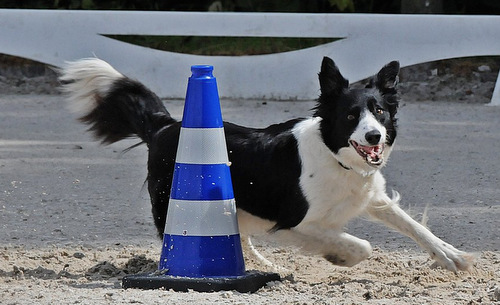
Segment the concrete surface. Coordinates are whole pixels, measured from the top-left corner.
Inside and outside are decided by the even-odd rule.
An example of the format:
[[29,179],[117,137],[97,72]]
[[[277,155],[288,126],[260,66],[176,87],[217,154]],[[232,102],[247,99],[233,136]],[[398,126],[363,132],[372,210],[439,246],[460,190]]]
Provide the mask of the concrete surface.
[[[138,142],[130,140],[108,146],[101,146],[93,141],[85,129],[66,109],[62,97],[55,95],[0,95],[0,245],[24,245],[28,247],[46,246],[127,244],[141,245],[159,242],[156,238],[150,210],[149,197],[145,185],[147,156],[145,147],[140,147],[121,155],[122,150]],[[458,103],[403,102],[399,112],[399,135],[389,165],[383,170],[387,180],[388,191],[394,189],[401,193],[403,199],[401,205],[419,220],[428,205],[428,225],[435,234],[461,249],[469,251],[500,250],[500,185],[499,181],[500,121],[500,107]],[[290,118],[309,115],[313,102],[267,102],[238,100],[222,102],[224,120],[251,126],[263,126]],[[375,246],[387,249],[404,248],[417,248],[411,240],[365,219],[359,219],[349,224],[347,230],[359,237],[368,239]],[[166,105],[175,117],[181,118],[183,101],[169,100]]]

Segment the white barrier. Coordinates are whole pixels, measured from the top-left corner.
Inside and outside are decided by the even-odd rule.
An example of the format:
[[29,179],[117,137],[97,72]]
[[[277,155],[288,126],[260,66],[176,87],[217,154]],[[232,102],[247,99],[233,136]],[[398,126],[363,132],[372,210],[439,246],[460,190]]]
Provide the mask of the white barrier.
[[[109,62],[124,74],[142,81],[162,97],[182,98],[185,94],[185,81],[189,76],[189,67],[194,64],[214,64],[221,97],[281,99],[313,99],[317,97],[319,88],[316,77],[323,56],[328,56],[336,61],[344,75],[354,82],[372,75],[384,64],[392,60],[399,60],[402,66],[406,66],[436,60],[469,56],[500,55],[500,16],[414,15],[344,14],[238,13],[104,11],[18,10],[0,10],[0,53],[23,57],[58,66],[64,62],[94,55]],[[248,56],[199,56],[155,50],[120,42],[102,35],[226,36],[245,37],[307,37],[344,38],[331,43],[301,50],[276,54]],[[491,104],[500,105],[500,81],[497,81]]]

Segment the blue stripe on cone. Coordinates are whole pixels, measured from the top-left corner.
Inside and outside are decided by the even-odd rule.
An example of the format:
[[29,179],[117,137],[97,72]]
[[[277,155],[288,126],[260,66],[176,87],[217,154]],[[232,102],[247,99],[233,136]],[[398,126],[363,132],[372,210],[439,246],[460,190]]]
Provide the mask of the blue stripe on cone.
[[232,185],[229,166],[226,164],[198,164],[176,163],[175,165],[171,191],[171,198],[182,200],[220,200],[233,199],[234,195]]
[[245,274],[245,269],[240,238],[239,234],[219,236],[187,236],[164,234],[164,239],[162,253],[159,264],[159,270],[168,270],[168,274],[174,276],[197,277],[239,276]]

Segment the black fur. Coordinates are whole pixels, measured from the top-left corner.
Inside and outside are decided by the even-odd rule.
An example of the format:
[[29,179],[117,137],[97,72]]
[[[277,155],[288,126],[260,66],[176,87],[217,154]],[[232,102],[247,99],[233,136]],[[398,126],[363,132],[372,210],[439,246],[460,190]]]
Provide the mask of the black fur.
[[[301,172],[296,140],[291,133],[291,129],[298,120],[294,120],[284,123],[270,126],[264,129],[252,129],[225,122],[224,126],[234,192],[238,208],[243,209],[256,216],[277,222],[274,230],[290,228],[298,224],[304,217],[308,207],[307,202],[303,196],[297,182]],[[149,144],[148,185],[152,203],[154,220],[159,234],[163,234],[171,184],[180,127],[180,122],[169,127],[164,128],[155,134]]]
[[128,137],[137,136],[147,143],[151,142],[153,136],[161,127],[169,125],[176,122],[171,116],[159,98],[141,83],[127,78],[120,78],[119,81],[114,82],[111,89],[105,97],[96,96],[97,100],[97,106],[89,113],[79,119],[89,125],[89,131],[93,132],[94,136],[106,144],[113,143]]
[[[306,215],[309,205],[300,187],[301,163],[296,137],[292,134],[293,127],[305,119],[295,119],[284,123],[273,125],[263,129],[248,128],[225,122],[224,125],[234,191],[237,207],[242,209],[256,216],[276,222],[273,230],[287,229],[298,225]],[[97,107],[80,119],[90,125],[90,130],[104,143],[112,143],[127,137],[138,136],[149,147],[148,172],[147,179],[155,225],[161,237],[164,229],[181,123],[171,117],[164,105],[156,95],[137,81],[123,77],[116,80],[106,95],[97,98]],[[341,74],[333,61],[325,56],[319,76],[321,93],[313,116],[322,118],[320,130],[325,144],[335,153],[342,147],[347,147],[349,136],[356,127],[359,115],[364,108],[368,108],[389,130],[388,144],[392,144],[396,135],[396,129],[394,117],[397,109],[397,95],[394,87],[387,86],[396,83],[396,77],[399,66],[395,62],[388,65],[379,72],[374,81],[375,88],[348,90],[349,83]],[[379,108],[387,110],[384,114],[376,114]]]

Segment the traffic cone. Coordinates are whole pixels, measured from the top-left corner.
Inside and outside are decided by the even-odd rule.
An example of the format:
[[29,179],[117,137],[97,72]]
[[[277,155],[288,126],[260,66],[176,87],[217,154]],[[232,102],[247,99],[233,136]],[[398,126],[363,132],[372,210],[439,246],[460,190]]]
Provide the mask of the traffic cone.
[[161,256],[157,273],[125,276],[122,283],[124,288],[136,288],[151,289],[162,288],[183,291],[189,290],[202,291],[236,290],[242,292],[254,292],[270,281],[280,280],[279,274],[253,271],[245,271],[243,256],[236,214],[236,208],[230,173],[230,169],[216,81],[212,74],[213,67],[206,65],[191,66],[192,75],[189,79],[173,177]]

